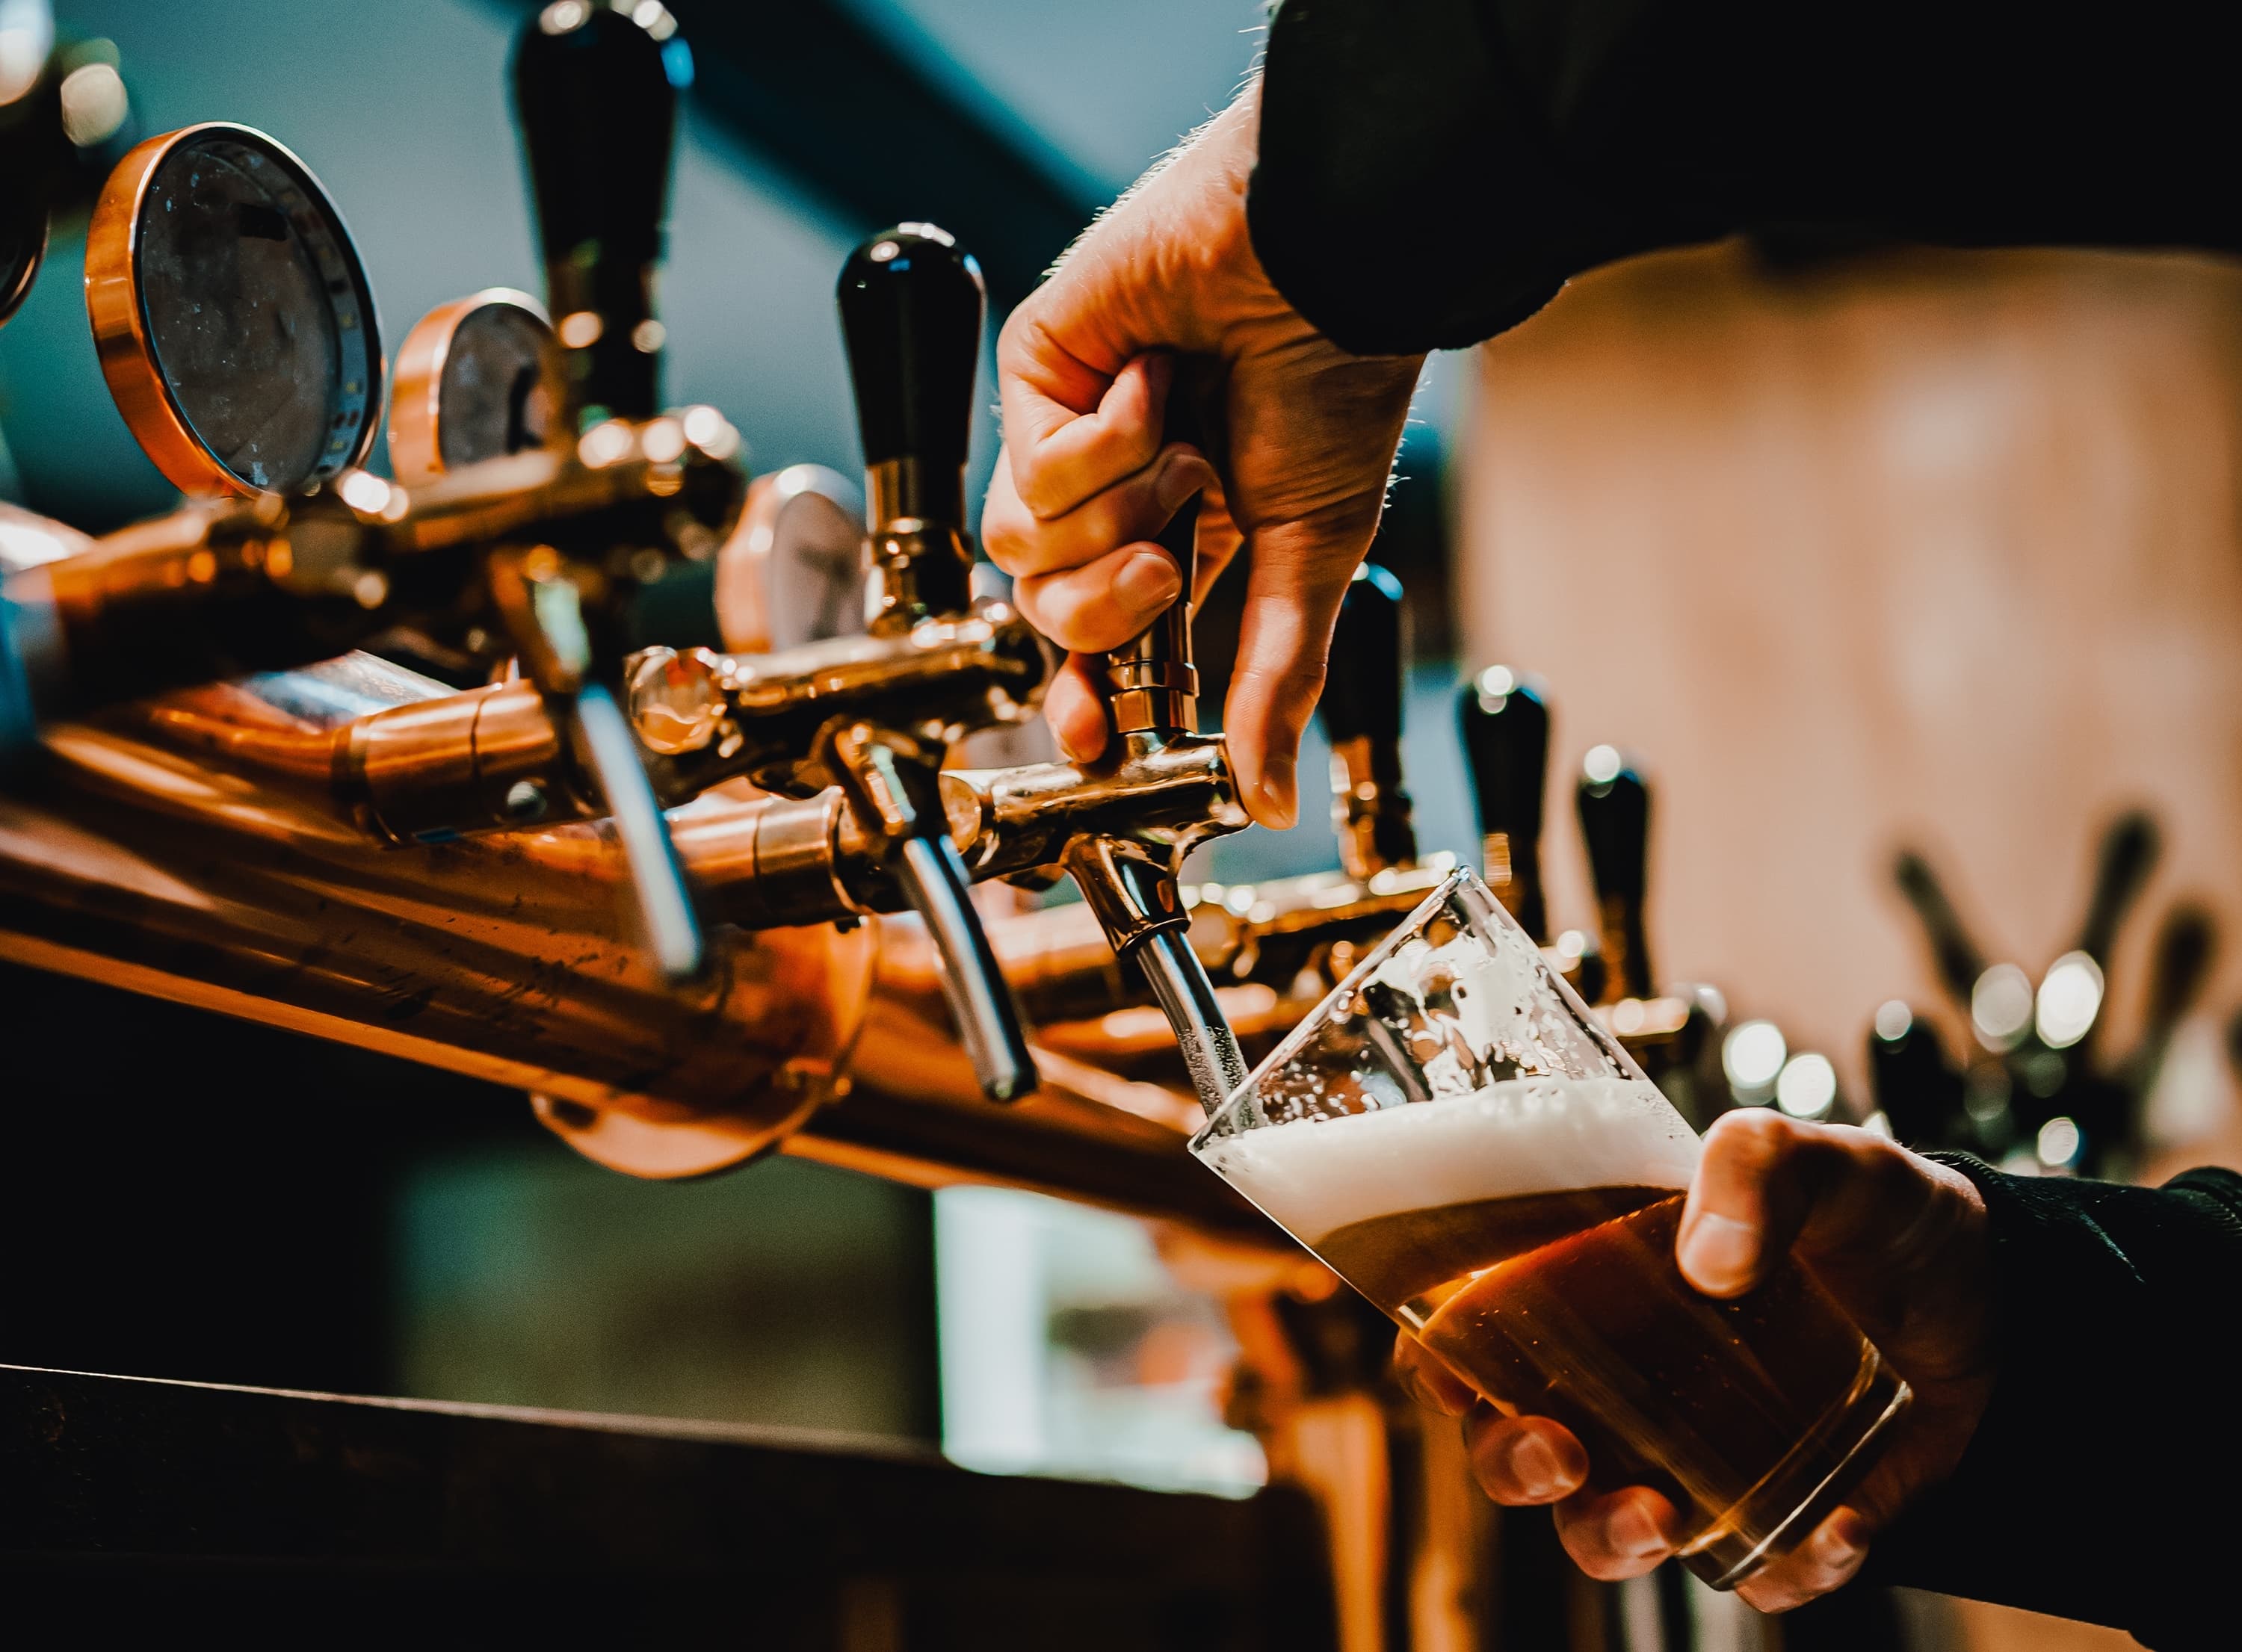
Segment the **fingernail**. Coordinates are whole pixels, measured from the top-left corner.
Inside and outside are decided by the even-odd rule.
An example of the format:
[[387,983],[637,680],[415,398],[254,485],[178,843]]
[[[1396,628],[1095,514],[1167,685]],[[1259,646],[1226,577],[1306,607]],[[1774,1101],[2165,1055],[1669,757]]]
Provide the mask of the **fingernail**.
[[1564,1490],[1562,1466],[1548,1445],[1534,1433],[1522,1432],[1516,1436],[1507,1452],[1504,1466],[1517,1494],[1537,1501],[1554,1497]]
[[1639,1500],[1628,1500],[1613,1515],[1608,1532],[1614,1548],[1630,1557],[1641,1558],[1663,1552],[1671,1545],[1648,1511]]
[[1288,827],[1293,823],[1294,813],[1293,787],[1295,764],[1291,759],[1271,758],[1265,762],[1263,777],[1257,790],[1262,806],[1259,812],[1266,825],[1278,829]]
[[1113,593],[1119,604],[1131,611],[1150,612],[1165,607],[1173,600],[1180,587],[1180,579],[1174,563],[1160,553],[1147,552],[1130,558],[1114,577]]
[[1867,1545],[1864,1522],[1849,1511],[1842,1510],[1831,1515],[1816,1536],[1816,1560],[1831,1570],[1842,1570],[1852,1565]]
[[1156,493],[1162,508],[1171,513],[1204,490],[1206,485],[1206,468],[1203,461],[1192,455],[1179,453],[1170,457],[1164,465],[1156,483]]
[[1755,1227],[1711,1213],[1699,1214],[1683,1242],[1679,1260],[1685,1274],[1701,1286],[1718,1290],[1734,1290],[1748,1283],[1760,1248],[1758,1230]]

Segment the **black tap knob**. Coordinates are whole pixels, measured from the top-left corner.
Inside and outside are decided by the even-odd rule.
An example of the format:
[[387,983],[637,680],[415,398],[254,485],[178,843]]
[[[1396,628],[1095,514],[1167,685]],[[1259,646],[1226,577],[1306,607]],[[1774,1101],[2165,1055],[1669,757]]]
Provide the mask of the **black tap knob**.
[[1868,1037],[1868,1062],[1874,1104],[1884,1115],[1895,1138],[1904,1145],[1926,1148],[1970,1142],[1970,1121],[1962,1110],[1963,1079],[1949,1058],[1933,1026],[1896,999],[1879,1008]]
[[1388,570],[1366,562],[1357,568],[1341,604],[1332,641],[1326,682],[1318,711],[1332,750],[1333,820],[1344,866],[1354,878],[1413,862],[1416,852],[1409,797],[1404,788],[1400,745],[1405,694],[1406,619],[1401,584]]
[[1472,772],[1485,846],[1484,873],[1500,898],[1532,938],[1543,943],[1549,940],[1539,854],[1550,737],[1550,714],[1542,693],[1506,666],[1495,665],[1463,686],[1459,698],[1459,718],[1462,742]]
[[874,630],[908,626],[928,616],[963,612],[969,605],[971,552],[964,538],[964,476],[986,293],[978,264],[947,231],[929,224],[906,224],[883,231],[857,248],[844,266],[836,293],[850,367],[868,478],[868,520],[872,538],[868,609]]
[[644,419],[659,408],[661,329],[654,318],[654,286],[661,254],[679,90],[691,80],[691,57],[670,13],[657,3],[622,10],[588,0],[561,0],[546,6],[524,27],[513,65],[515,101],[546,264],[549,307],[564,351],[568,431],[611,416]]
[[1655,990],[1644,924],[1650,799],[1646,782],[1610,746],[1596,746],[1588,752],[1577,791],[1577,808],[1599,905],[1605,955],[1615,988],[1622,996],[1645,998]]

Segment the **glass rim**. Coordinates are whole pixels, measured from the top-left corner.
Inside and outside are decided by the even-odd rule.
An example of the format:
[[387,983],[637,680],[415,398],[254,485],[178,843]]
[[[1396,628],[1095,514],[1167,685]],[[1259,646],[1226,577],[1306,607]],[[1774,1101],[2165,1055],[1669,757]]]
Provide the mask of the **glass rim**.
[[[1433,911],[1450,900],[1457,890],[1474,883],[1486,889],[1485,882],[1470,866],[1460,864],[1434,886],[1412,911],[1299,1021],[1224,1100],[1188,1142],[1188,1149],[1197,1155],[1266,1073],[1292,1056],[1312,1037],[1333,1004],[1359,990],[1359,985],[1398,952]],[[1487,890],[1488,900],[1499,905],[1491,889]]]

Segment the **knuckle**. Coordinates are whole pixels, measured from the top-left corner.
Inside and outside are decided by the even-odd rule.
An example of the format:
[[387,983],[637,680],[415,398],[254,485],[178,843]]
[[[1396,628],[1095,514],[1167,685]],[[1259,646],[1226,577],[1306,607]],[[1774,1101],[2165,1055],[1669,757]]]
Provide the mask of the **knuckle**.
[[1764,1174],[1797,1144],[1793,1121],[1773,1107],[1758,1107],[1736,1109],[1719,1118],[1708,1135],[1707,1153],[1726,1166],[1748,1174]]

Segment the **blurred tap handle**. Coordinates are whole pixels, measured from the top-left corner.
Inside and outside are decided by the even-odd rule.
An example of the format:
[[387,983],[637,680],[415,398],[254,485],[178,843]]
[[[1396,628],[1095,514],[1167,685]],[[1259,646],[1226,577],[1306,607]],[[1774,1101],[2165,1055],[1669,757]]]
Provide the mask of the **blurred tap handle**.
[[1915,912],[1930,945],[1937,973],[1951,1001],[1966,1016],[1970,1013],[1973,991],[1988,966],[1986,956],[1970,933],[1932,866],[1918,851],[1902,850],[1893,863],[1895,883]]
[[1458,698],[1460,730],[1479,810],[1484,844],[1484,873],[1499,898],[1532,938],[1541,944],[1550,940],[1539,853],[1550,739],[1551,717],[1542,692],[1507,665],[1495,665],[1465,685]]
[[1652,966],[1647,942],[1645,914],[1650,799],[1646,782],[1611,746],[1600,745],[1588,752],[1576,793],[1576,805],[1597,898],[1608,975],[1607,990],[1623,997],[1647,998],[1654,993]]
[[2165,916],[2152,945],[2150,977],[2142,1027],[2135,1049],[2124,1063],[2122,1072],[2133,1097],[2137,1115],[2157,1077],[2178,1027],[2195,1010],[2207,985],[2217,949],[2217,924],[2210,911],[2199,904],[2184,900]]
[[867,619],[874,632],[905,629],[928,617],[962,613],[970,605],[972,553],[965,536],[964,476],[985,308],[985,289],[978,264],[950,234],[933,224],[902,224],[879,233],[855,250],[844,266],[837,293],[867,471],[868,551]]
[[2152,816],[2135,810],[2121,816],[2111,824],[2101,839],[2087,908],[2076,946],[2106,971],[2118,929],[2143,889],[2160,853],[2160,838]]
[[1867,1055],[1872,1099],[1898,1141],[1913,1147],[1929,1148],[1971,1141],[1968,1120],[1962,1112],[1963,1079],[1948,1055],[1934,1026],[1896,999],[1880,1007],[1869,1031]]
[[1344,869],[1357,879],[1415,862],[1417,850],[1402,768],[1401,739],[1406,689],[1406,621],[1401,584],[1388,570],[1367,561],[1357,567],[1342,601],[1332,639],[1326,681],[1318,710],[1332,748],[1332,815]]
[[573,434],[607,417],[649,418],[660,405],[659,365],[663,334],[654,314],[654,283],[661,261],[679,92],[692,81],[692,57],[671,14],[655,0],[624,10],[588,0],[552,0],[524,26],[512,65],[515,101],[547,273],[548,304],[562,346],[567,407],[558,428]]

